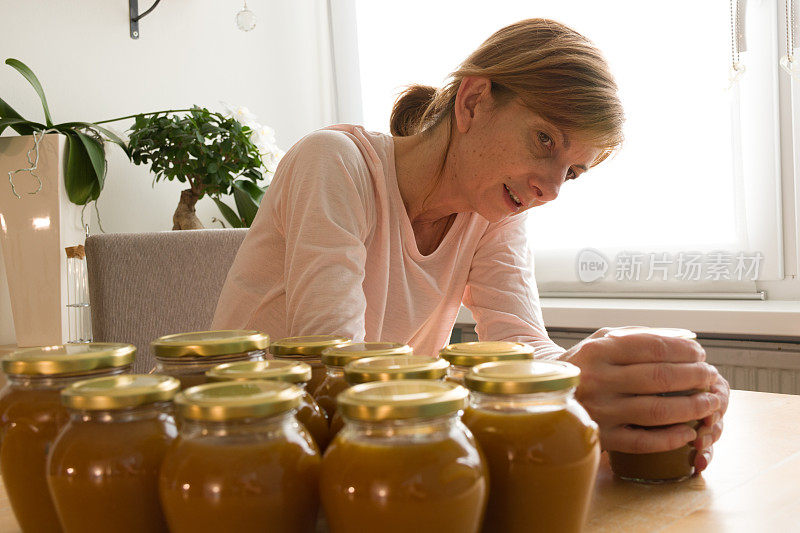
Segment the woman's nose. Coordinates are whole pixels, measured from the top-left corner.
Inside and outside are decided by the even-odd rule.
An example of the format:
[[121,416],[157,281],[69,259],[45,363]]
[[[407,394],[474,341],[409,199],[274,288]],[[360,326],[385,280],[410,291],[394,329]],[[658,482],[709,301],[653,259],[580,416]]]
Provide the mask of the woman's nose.
[[540,180],[535,183],[531,183],[531,187],[535,195],[534,199],[540,202],[548,202],[556,199],[559,193],[561,184],[564,182],[560,180]]

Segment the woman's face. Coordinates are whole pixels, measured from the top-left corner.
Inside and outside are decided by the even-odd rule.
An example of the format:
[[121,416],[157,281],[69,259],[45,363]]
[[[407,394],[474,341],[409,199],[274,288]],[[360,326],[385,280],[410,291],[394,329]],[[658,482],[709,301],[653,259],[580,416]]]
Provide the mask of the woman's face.
[[576,178],[586,171],[600,154],[601,150],[574,138],[565,138],[563,132],[520,103],[513,101],[499,107],[486,103],[476,102],[470,118],[470,125],[467,131],[459,131],[454,140],[453,150],[457,187],[472,210],[478,213],[491,222],[497,222],[507,217],[554,200],[564,182]]

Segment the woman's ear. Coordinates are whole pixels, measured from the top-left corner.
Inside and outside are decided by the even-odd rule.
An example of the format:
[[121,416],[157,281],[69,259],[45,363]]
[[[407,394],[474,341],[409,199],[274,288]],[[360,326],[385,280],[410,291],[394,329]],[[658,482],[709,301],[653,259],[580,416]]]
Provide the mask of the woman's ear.
[[474,77],[468,76],[462,80],[458,90],[454,104],[454,112],[457,130],[461,133],[467,133],[476,120],[476,116],[490,108],[492,103],[491,82],[488,78],[482,77]]

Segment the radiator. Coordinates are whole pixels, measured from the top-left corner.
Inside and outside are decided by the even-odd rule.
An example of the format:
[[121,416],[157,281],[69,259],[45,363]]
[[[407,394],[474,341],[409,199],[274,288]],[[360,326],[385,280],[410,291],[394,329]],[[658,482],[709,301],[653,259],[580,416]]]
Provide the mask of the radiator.
[[[732,389],[791,394],[800,394],[800,342],[775,342],[726,339],[704,339],[702,337],[698,340],[707,352],[707,361],[715,366],[728,381]],[[586,333],[567,332],[550,330],[550,335],[553,341],[567,349],[585,337]],[[473,325],[457,324],[453,334],[453,342],[465,342],[477,340]]]

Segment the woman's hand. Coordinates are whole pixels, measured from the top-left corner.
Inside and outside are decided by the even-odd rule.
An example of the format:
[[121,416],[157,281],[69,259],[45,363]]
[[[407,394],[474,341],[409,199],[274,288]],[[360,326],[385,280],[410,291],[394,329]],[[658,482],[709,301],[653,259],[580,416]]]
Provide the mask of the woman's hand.
[[[575,396],[600,427],[602,449],[636,453],[646,453],[672,450],[690,442],[698,449],[695,465],[698,472],[706,468],[711,457],[711,446],[721,435],[722,419],[728,404],[729,386],[714,367],[705,362],[705,352],[697,341],[646,334],[634,334],[617,337],[604,337],[610,328],[603,328],[569,350],[563,358],[581,368],[581,380]],[[655,396],[659,393],[684,391],[693,389],[706,390],[689,396]],[[696,431],[683,423],[690,420],[701,420],[701,425]],[[659,426],[659,429],[642,429],[636,426]]]
[[698,452],[695,458],[695,472],[699,473],[706,469],[713,456],[713,444],[720,438],[723,427],[723,417],[727,409],[730,391],[729,385],[723,377],[718,375],[717,379],[710,387],[711,392],[719,397],[721,402],[721,407],[709,416],[705,417],[702,421],[702,425],[697,429],[697,438],[693,443]]

